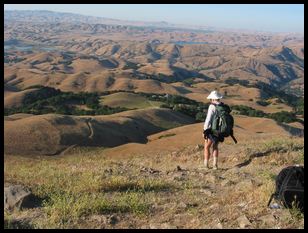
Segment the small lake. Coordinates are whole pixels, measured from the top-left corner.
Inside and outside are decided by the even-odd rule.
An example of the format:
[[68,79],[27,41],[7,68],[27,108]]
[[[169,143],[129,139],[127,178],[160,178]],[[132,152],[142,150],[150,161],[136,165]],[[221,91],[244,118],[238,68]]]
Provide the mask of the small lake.
[[175,41],[177,42],[172,42],[172,43],[180,45],[191,44],[208,44],[208,42],[200,42],[186,41]]
[[45,46],[31,45],[4,45],[4,51],[10,50],[27,51],[43,51],[47,52],[52,51],[56,51],[57,49],[57,48]]

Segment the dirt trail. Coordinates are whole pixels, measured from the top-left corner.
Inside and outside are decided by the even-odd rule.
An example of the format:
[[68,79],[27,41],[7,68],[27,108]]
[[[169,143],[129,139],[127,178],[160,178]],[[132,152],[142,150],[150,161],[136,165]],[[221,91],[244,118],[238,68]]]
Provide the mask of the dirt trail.
[[[78,144],[75,144],[71,145],[67,147],[61,149],[54,153],[53,155],[62,155],[66,154],[72,149],[77,146],[78,146]],[[88,138],[91,139],[93,139],[94,133],[93,128],[91,122],[92,118],[87,118],[86,121],[85,121],[89,129],[89,134]]]
[[91,122],[92,118],[87,118],[86,121],[87,127],[88,125],[89,131],[90,133],[88,137],[89,139],[93,139],[94,133],[93,128]]
[[77,144],[73,144],[75,145],[72,145],[66,148],[57,154],[58,155],[63,155],[67,153],[68,151],[77,146]]

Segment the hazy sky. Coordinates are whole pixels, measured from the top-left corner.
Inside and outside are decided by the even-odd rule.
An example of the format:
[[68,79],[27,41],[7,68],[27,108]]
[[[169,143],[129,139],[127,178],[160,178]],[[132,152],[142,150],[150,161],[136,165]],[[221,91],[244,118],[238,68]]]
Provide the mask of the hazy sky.
[[79,13],[79,14],[119,19],[128,20],[155,21],[166,21],[170,23],[174,23],[192,25],[197,25],[237,29],[247,29],[263,31],[282,32],[304,32],[304,4],[5,4],[4,10],[48,10],[62,12]]

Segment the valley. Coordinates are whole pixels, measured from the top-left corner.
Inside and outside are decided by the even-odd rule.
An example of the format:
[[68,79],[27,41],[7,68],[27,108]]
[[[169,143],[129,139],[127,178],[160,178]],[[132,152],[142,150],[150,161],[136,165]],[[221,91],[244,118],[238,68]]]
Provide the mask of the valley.
[[[275,186],[275,176],[284,167],[296,164],[304,165],[304,41],[303,35],[292,33],[273,33],[236,30],[222,30],[209,27],[192,27],[164,22],[127,21],[114,19],[48,11],[4,11],[4,179],[5,187],[21,185],[30,189],[38,204],[29,208],[4,209],[5,228],[139,228],[143,229],[180,228],[196,229],[249,228],[304,228],[304,217],[296,209],[270,209],[266,207],[267,201]],[[208,95],[214,89],[223,95],[222,101],[231,107],[234,120],[234,134],[238,141],[236,145],[229,136],[219,147],[219,170],[202,171],[204,143],[202,135],[204,122],[209,104]]]

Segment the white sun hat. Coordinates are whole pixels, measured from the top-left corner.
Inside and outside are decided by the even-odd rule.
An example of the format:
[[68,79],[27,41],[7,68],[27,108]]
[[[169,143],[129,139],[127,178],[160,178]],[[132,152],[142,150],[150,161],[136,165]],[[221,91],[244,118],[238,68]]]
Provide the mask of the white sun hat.
[[208,99],[220,99],[224,97],[215,90],[214,92],[213,90],[207,98]]

